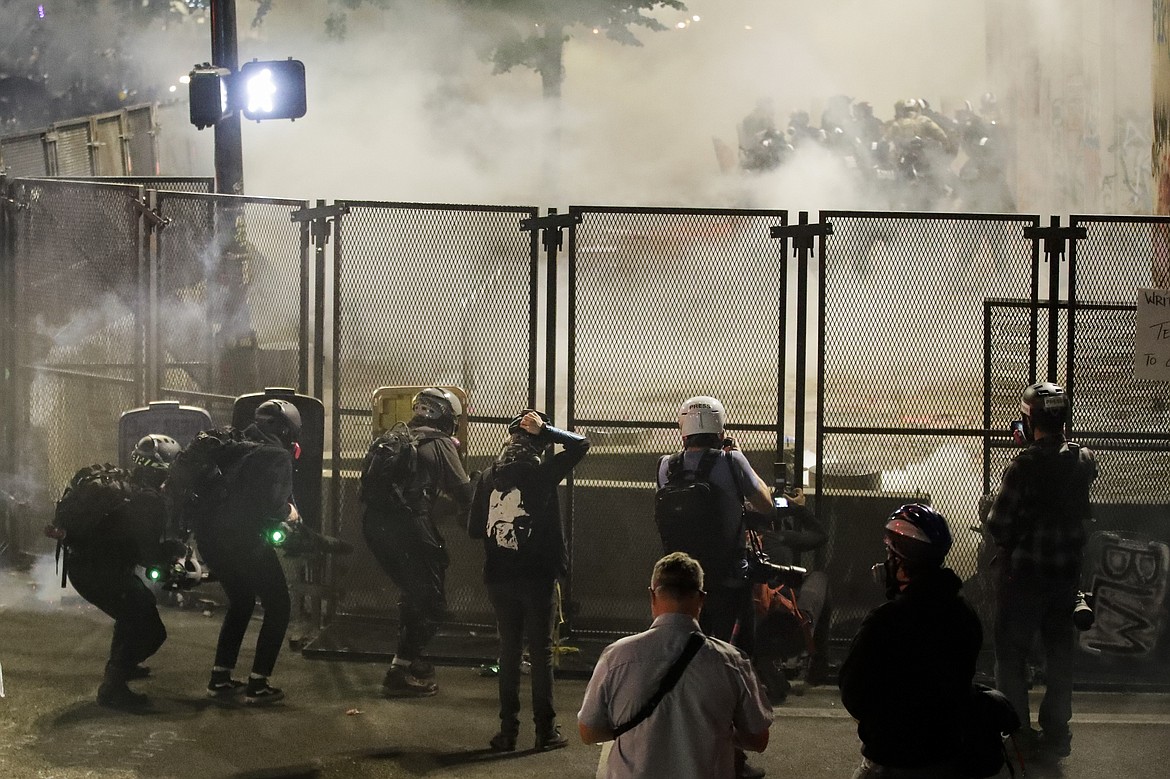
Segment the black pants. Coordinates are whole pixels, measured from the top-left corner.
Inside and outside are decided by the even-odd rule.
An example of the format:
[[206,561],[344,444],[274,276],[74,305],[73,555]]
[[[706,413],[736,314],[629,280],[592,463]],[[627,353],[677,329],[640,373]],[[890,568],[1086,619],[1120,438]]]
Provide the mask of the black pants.
[[68,578],[79,595],[115,620],[107,668],[114,673],[124,673],[153,655],[166,640],[167,634],[158,612],[154,595],[130,566],[109,564],[97,559],[87,559],[70,555],[67,564]]
[[267,677],[272,674],[290,621],[291,605],[287,582],[275,549],[261,542],[233,545],[224,540],[202,539],[198,548],[212,573],[221,584],[229,602],[217,643],[215,665],[224,668],[235,668],[246,631],[258,598],[264,610],[264,617],[258,637],[251,673]]
[[400,659],[412,662],[419,659],[446,615],[445,576],[448,560],[445,550],[419,539],[419,535],[408,524],[388,521],[378,518],[367,518],[363,523],[363,535],[368,547],[381,567],[400,591],[399,610],[399,633],[396,654]]
[[531,666],[531,685],[533,717],[537,733],[551,732],[556,720],[553,698],[553,624],[555,604],[555,579],[525,579],[487,584],[487,589],[496,617],[500,641],[500,655],[499,690],[501,731],[514,734],[519,730],[521,660],[525,639],[528,643]]
[[738,586],[728,587],[718,585],[709,587],[699,619],[700,627],[705,635],[732,643],[746,655],[750,657],[754,651],[755,637],[755,617],[751,586],[745,582]]

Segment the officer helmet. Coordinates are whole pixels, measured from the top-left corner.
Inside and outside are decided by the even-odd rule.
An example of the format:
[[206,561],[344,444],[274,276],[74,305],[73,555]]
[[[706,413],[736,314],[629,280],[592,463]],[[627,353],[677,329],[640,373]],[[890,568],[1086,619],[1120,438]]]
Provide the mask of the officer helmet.
[[884,529],[885,545],[891,554],[912,565],[939,566],[952,546],[953,540],[945,518],[931,506],[920,504],[904,504],[889,516]]
[[895,114],[895,118],[904,118],[918,113],[919,108],[917,100],[913,98],[908,98],[896,102],[894,106]]
[[1051,382],[1040,382],[1028,386],[1022,393],[1020,407],[1022,413],[1033,427],[1039,427],[1045,430],[1059,431],[1067,420],[1069,407],[1068,398],[1061,386]]
[[291,402],[280,399],[271,399],[262,403],[255,409],[254,420],[257,427],[263,432],[268,435],[274,436],[287,446],[297,442],[300,436],[302,424],[301,417],[297,408]]
[[684,438],[698,434],[721,434],[724,430],[726,419],[726,413],[723,405],[718,399],[708,396],[697,396],[685,400],[680,407],[678,418],[679,428]]
[[138,465],[166,470],[174,460],[182,448],[176,440],[169,436],[161,434],[148,434],[138,441],[131,455],[132,461]]
[[447,421],[453,424],[454,420],[462,415],[463,411],[462,405],[458,397],[451,392],[440,388],[433,387],[422,390],[412,398],[412,412],[416,415],[430,420]]

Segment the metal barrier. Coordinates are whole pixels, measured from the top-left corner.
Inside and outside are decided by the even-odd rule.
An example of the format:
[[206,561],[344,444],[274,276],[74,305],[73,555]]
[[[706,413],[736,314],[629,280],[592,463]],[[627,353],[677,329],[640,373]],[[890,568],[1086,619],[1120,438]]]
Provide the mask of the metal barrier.
[[[645,579],[659,550],[651,509],[656,458],[679,447],[675,418],[682,398],[711,393],[727,403],[731,429],[759,474],[805,484],[831,541],[803,563],[829,571],[835,604],[834,636],[845,639],[880,594],[868,581],[868,566],[880,557],[880,521],[901,502],[927,499],[951,519],[958,540],[948,562],[968,580],[968,592],[988,618],[987,596],[978,576],[977,498],[995,486],[1012,452],[1006,428],[1025,384],[1044,377],[1063,382],[1074,399],[1073,434],[1097,451],[1103,474],[1093,488],[1103,530],[1162,533],[1154,519],[1170,505],[1168,397],[1165,385],[1132,380],[1133,288],[1166,284],[1170,219],[1075,216],[1069,228],[1041,227],[1037,216],[829,211],[789,225],[787,211],[571,207],[568,251],[558,259],[545,234],[549,262],[541,262],[533,207],[276,200],[177,191],[187,183],[135,177],[128,183],[26,179],[7,181],[0,245],[4,248],[2,310],[4,528],[21,544],[74,469],[95,460],[115,460],[117,413],[163,397],[207,408],[218,425],[228,423],[236,395],[284,385],[321,399],[326,409],[325,528],[355,544],[356,552],[329,573],[332,616],[386,621],[395,616],[396,592],[363,547],[355,476],[371,435],[371,393],[379,386],[435,384],[463,387],[469,397],[468,469],[490,463],[507,422],[521,406],[543,406],[556,422],[589,434],[593,448],[566,485],[566,521],[571,560],[565,604],[575,633],[610,636],[646,625]],[[493,621],[479,575],[482,553],[457,520],[447,519],[451,621],[465,627]]]
[[119,176],[158,176],[158,163],[156,105],[151,103],[132,106],[116,111],[56,122],[44,130],[0,137],[0,169],[13,177],[46,176],[62,177]]

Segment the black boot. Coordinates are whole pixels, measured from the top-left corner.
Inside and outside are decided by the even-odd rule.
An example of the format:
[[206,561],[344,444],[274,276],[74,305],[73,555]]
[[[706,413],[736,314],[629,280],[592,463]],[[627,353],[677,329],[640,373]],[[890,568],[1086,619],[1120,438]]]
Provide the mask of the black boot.
[[100,705],[111,708],[128,710],[141,709],[149,704],[149,698],[145,694],[133,692],[127,685],[128,670],[108,664],[105,673],[104,677],[97,694],[97,701]]

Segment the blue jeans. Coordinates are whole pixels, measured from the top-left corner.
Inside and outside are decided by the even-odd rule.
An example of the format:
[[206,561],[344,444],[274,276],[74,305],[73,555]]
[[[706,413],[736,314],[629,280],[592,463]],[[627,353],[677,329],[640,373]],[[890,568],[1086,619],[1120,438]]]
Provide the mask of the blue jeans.
[[552,640],[555,579],[521,579],[504,582],[489,582],[486,588],[495,613],[500,640],[500,656],[499,689],[501,732],[515,734],[519,728],[521,663],[524,644],[527,639],[531,666],[531,683],[533,718],[538,734],[551,731],[556,719],[553,698]]
[[1054,737],[1063,737],[1068,734],[1072,711],[1073,666],[1076,643],[1076,630],[1072,618],[1077,583],[1076,579],[1048,579],[1033,575],[1013,575],[1001,570],[998,576],[996,599],[995,650],[995,666],[996,686],[1011,702],[1025,728],[1030,726],[1027,682],[1027,662],[1035,636],[1039,633],[1044,654],[1046,690],[1039,709],[1038,722],[1041,729]]

